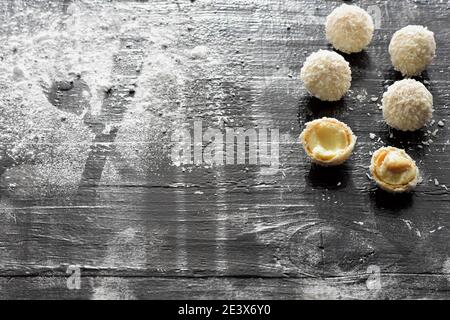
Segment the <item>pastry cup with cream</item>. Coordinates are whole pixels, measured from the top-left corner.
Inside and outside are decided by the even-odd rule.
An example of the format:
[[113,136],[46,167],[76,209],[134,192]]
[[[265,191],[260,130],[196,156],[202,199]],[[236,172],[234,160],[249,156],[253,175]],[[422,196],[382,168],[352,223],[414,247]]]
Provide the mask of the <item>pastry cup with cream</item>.
[[323,117],[323,118],[311,121],[307,123],[305,128],[300,136],[300,140],[303,145],[305,151],[309,157],[313,162],[323,166],[334,166],[339,165],[346,161],[350,156],[354,148],[356,141],[356,137],[350,128],[344,123],[332,118]]
[[388,192],[395,193],[407,192],[412,190],[417,185],[419,178],[419,171],[414,160],[403,150],[393,147],[383,147],[374,152],[371,160],[370,173],[380,188]]

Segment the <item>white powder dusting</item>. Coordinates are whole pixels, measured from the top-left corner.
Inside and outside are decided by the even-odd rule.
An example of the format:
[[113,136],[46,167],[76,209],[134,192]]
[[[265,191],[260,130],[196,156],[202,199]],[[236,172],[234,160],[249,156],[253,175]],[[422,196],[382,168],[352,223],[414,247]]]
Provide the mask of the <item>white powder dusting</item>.
[[[1,185],[8,189],[12,195],[25,195],[34,196],[73,192],[77,188],[94,134],[84,122],[83,117],[88,111],[93,114],[98,113],[104,96],[105,85],[110,79],[113,54],[118,51],[119,37],[125,33],[120,30],[127,25],[110,11],[115,8],[100,7],[89,7],[83,2],[79,1],[70,5],[67,11],[68,15],[55,15],[45,11],[45,6],[27,13],[10,17],[9,25],[12,32],[0,38],[1,55],[0,68],[0,103],[3,107],[0,111],[0,158],[6,169],[1,178]],[[53,105],[50,100],[52,85],[58,82],[60,91],[69,91],[78,78],[85,88],[71,95],[81,95],[73,100],[80,102],[70,104],[63,100],[60,106]],[[19,28],[28,26],[24,19],[37,19],[42,22],[30,33]]]
[[443,265],[443,269],[442,267],[443,272],[446,276],[448,281],[450,282],[450,258],[447,258]]
[[2,72],[0,79],[0,103],[2,107],[0,111],[0,157],[3,164],[6,168],[0,179],[0,185],[14,194],[20,194],[24,195],[29,193],[48,194],[56,192],[67,192],[75,188],[83,168],[89,147],[89,142],[93,135],[78,116],[58,110],[48,102],[40,86],[34,78],[24,78],[19,82],[14,81],[12,72]]
[[98,279],[92,280],[91,286],[93,287],[93,293],[91,298],[94,300],[107,300],[111,299],[118,300],[135,300],[136,298],[132,286],[127,278],[111,277],[99,277]]
[[[179,28],[179,23],[190,19],[187,15],[176,10],[176,4],[167,7],[170,13],[162,12],[155,17],[147,4],[133,3],[92,3],[77,1],[69,5],[66,14],[47,12],[45,6],[9,18],[11,33],[0,37],[0,103],[3,107],[0,111],[0,161],[7,169],[1,176],[1,185],[13,194],[36,196],[58,193],[71,193],[77,189],[95,133],[86,122],[86,116],[100,116],[106,94],[121,82],[121,76],[114,70],[114,59],[120,48],[122,39],[142,39],[143,65],[136,70],[137,77],[134,97],[125,98],[128,106],[122,123],[104,121],[101,133],[108,134],[113,130],[118,130],[115,152],[111,156],[117,168],[108,161],[102,177],[107,181],[115,180],[122,169],[137,173],[156,172],[169,154],[171,132],[181,129],[189,111],[185,104],[186,82],[190,80],[222,73],[214,69],[218,62],[209,48],[202,44],[192,47],[178,45],[184,33]],[[20,28],[27,25],[24,19],[41,21],[31,33]],[[209,92],[216,91],[215,96],[219,97],[222,92],[211,87]],[[72,100],[68,101],[57,95],[62,92]],[[211,115],[219,117],[224,115],[210,109]],[[77,90],[72,90],[75,82],[78,86]],[[56,83],[58,91],[54,93]]]
[[[119,127],[119,131],[115,142],[117,157],[113,157],[108,161],[101,181],[107,183],[121,181],[125,178],[131,183],[133,175],[124,177],[117,173],[122,170],[131,169],[135,178],[140,179],[150,174],[154,176],[164,174],[164,169],[172,165],[170,155],[172,144],[171,140],[172,134],[185,129],[191,130],[193,121],[187,119],[192,111],[187,100],[191,95],[199,95],[189,87],[198,78],[202,79],[214,74],[220,74],[221,71],[217,71],[217,59],[209,52],[208,58],[199,63],[191,58],[190,51],[177,50],[176,43],[166,39],[163,50],[158,44],[146,48],[145,57],[140,75],[136,83],[136,93]],[[201,92],[206,96],[217,97],[208,102],[212,104],[203,110],[203,116],[208,117],[216,117],[218,125],[223,118],[222,114],[215,104],[223,95],[222,91],[211,84]]]

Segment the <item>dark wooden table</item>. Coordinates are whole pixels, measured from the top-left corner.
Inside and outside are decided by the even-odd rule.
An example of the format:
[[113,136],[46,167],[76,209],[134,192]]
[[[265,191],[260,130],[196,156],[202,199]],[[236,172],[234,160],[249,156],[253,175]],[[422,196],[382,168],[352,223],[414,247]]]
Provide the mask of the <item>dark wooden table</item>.
[[[449,106],[450,7],[448,1],[351,1],[381,15],[372,44],[362,53],[344,56],[351,64],[353,78],[351,92],[339,103],[323,103],[307,95],[298,76],[306,56],[319,49],[331,49],[324,36],[323,18],[342,1],[248,0],[81,1],[79,7],[93,14],[93,25],[106,16],[125,26],[133,21],[143,32],[126,34],[121,28],[108,29],[116,43],[110,69],[116,85],[106,90],[99,113],[85,112],[89,105],[80,93],[90,85],[83,74],[66,87],[59,81],[41,88],[48,109],[74,120],[76,116],[90,135],[77,141],[83,161],[68,162],[74,154],[71,147],[67,161],[62,161],[60,130],[49,134],[57,143],[49,144],[51,169],[46,180],[39,176],[38,163],[2,158],[0,193],[0,298],[147,298],[154,299],[193,298],[360,299],[449,298],[450,264],[449,250],[450,160],[448,146],[450,117]],[[434,31],[437,44],[437,57],[420,79],[434,95],[435,123],[418,132],[406,134],[388,129],[377,106],[387,85],[402,77],[391,67],[387,49],[392,33],[409,24],[422,24]],[[280,133],[279,169],[258,165],[193,166],[171,166],[170,137],[180,126],[191,130],[195,120],[201,120],[204,128],[278,129]],[[354,155],[344,166],[326,169],[310,165],[296,139],[306,122],[322,116],[332,116],[347,123],[359,138]],[[423,180],[414,193],[395,197],[379,191],[367,175],[372,151],[385,144],[405,148],[419,164]],[[31,35],[58,27],[41,17],[47,13],[53,22],[68,20],[73,12],[73,1],[23,1],[1,0],[3,45],[13,36]],[[209,55],[188,56],[191,48],[201,45],[208,46]],[[68,278],[74,270],[81,273],[80,289]],[[3,48],[1,59],[23,54]],[[145,111],[136,112],[136,101],[143,103]],[[61,57],[48,57],[49,65]],[[444,127],[438,127],[437,121],[447,120]],[[28,8],[36,14],[24,14]],[[429,145],[421,143],[433,139]]]

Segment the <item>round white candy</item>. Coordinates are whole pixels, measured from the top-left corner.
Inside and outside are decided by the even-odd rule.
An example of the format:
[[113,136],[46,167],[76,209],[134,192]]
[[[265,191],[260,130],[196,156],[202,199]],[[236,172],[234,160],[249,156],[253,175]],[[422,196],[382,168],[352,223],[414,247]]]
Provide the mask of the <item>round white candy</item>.
[[389,44],[389,51],[392,63],[395,69],[400,72],[405,76],[413,76],[418,75],[427,68],[427,67],[432,61],[435,55],[436,45],[433,32],[428,30],[426,27],[415,25],[409,25],[395,32]]
[[320,50],[308,56],[301,70],[300,76],[306,88],[310,94],[321,100],[328,101],[336,101],[341,99],[351,86],[351,72],[349,64],[342,56],[335,52],[324,50]]
[[353,5],[342,4],[342,5],[333,10],[326,18],[326,38],[336,49],[346,53],[360,52],[371,42],[374,30],[374,26],[372,18],[365,10]]
[[412,79],[405,79],[396,82],[388,88],[388,89],[383,95],[382,101],[383,117],[388,125],[396,129],[404,131],[413,131],[422,127],[431,119],[433,111],[433,98],[431,94],[422,83]]

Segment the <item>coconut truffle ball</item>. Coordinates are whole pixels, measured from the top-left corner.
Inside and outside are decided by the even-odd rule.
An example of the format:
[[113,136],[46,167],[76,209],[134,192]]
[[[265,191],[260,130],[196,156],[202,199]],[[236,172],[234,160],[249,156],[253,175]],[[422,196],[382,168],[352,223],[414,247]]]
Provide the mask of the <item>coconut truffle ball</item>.
[[436,45],[434,38],[434,33],[425,27],[417,25],[409,25],[395,32],[389,44],[389,51],[392,63],[395,69],[400,72],[405,76],[412,76],[419,75],[432,61],[435,55]]
[[370,15],[364,10],[354,5],[341,4],[342,5],[333,10],[327,17],[325,27],[327,40],[333,45],[333,47],[345,53],[353,53],[362,51],[372,40],[374,29],[373,21]]
[[308,56],[301,70],[300,76],[308,92],[315,97],[324,101],[336,101],[341,99],[351,86],[351,70],[347,61],[342,56],[335,52],[324,50],[320,50]]
[[431,94],[422,83],[412,79],[405,79],[396,82],[388,88],[388,90],[383,94],[382,105],[383,117],[388,125],[396,129],[404,131],[413,131],[422,127],[431,119],[433,111],[433,98]]

